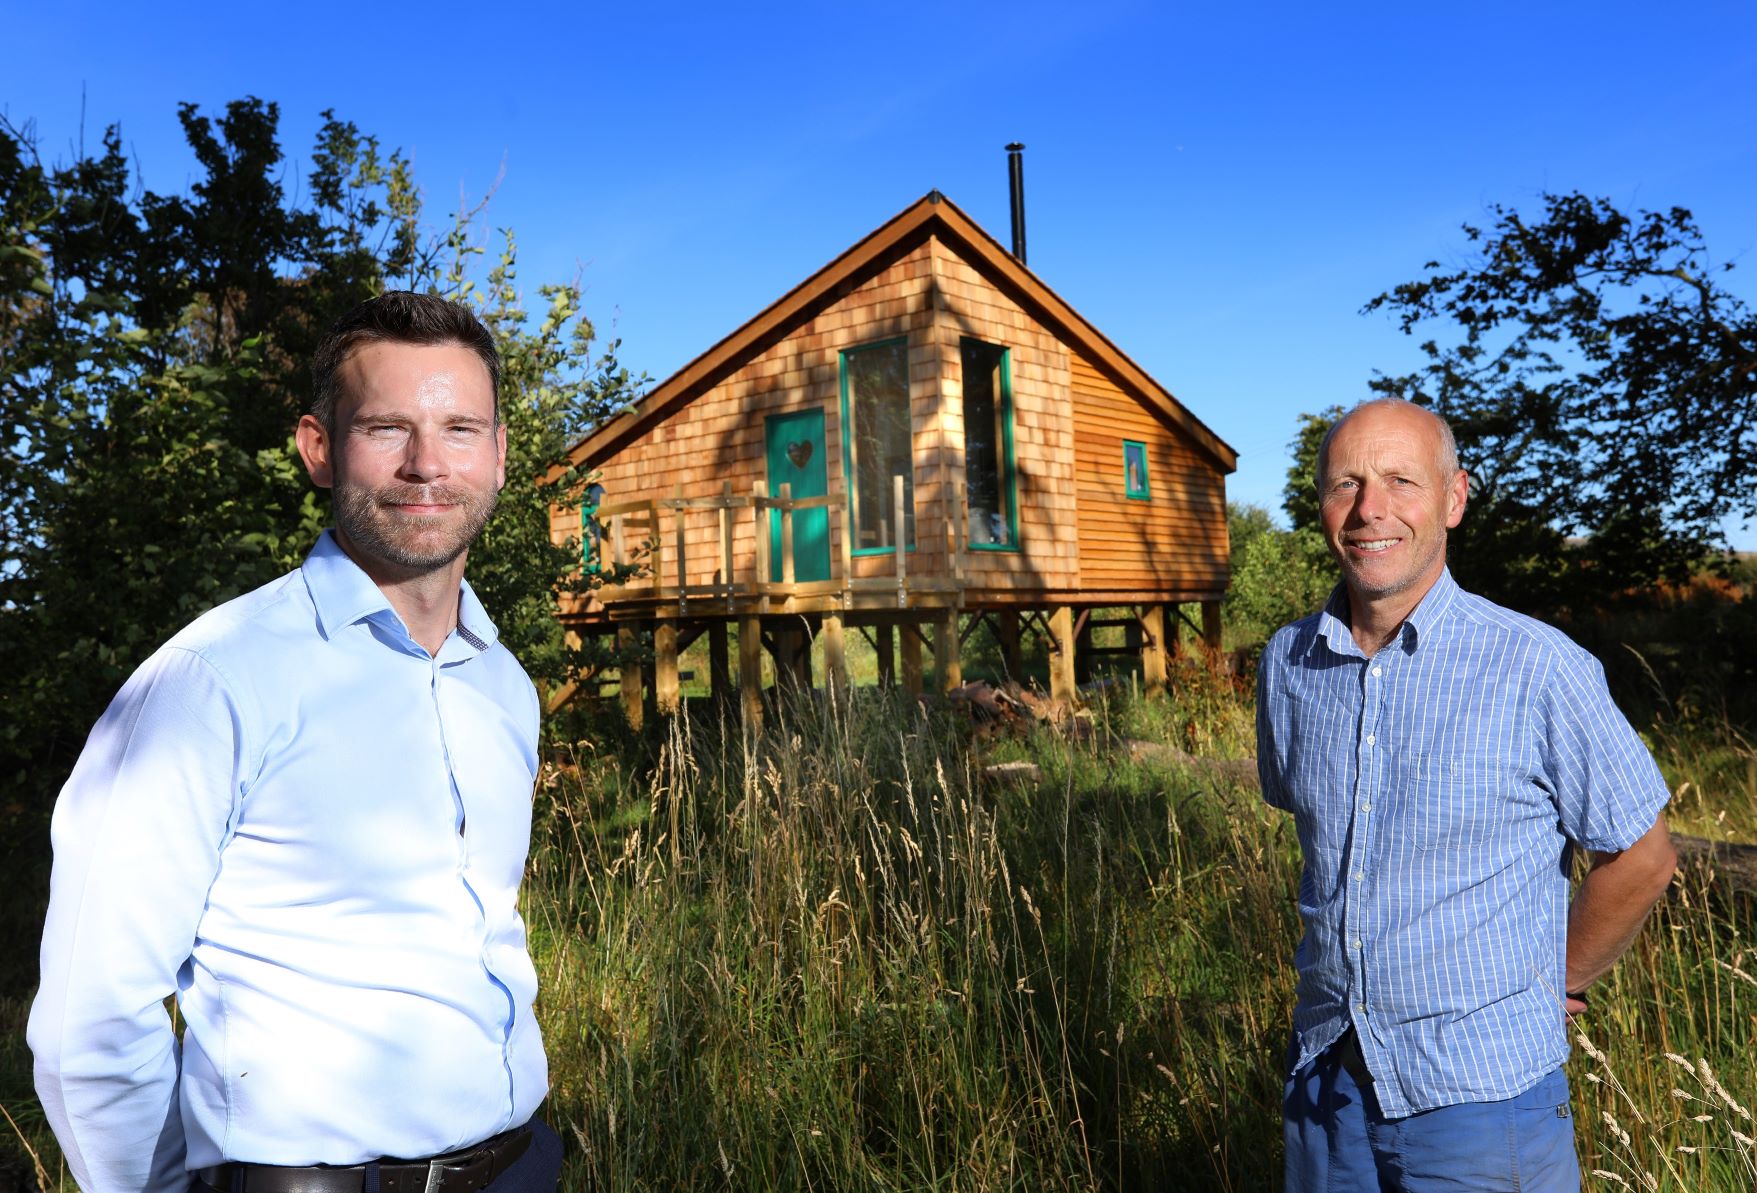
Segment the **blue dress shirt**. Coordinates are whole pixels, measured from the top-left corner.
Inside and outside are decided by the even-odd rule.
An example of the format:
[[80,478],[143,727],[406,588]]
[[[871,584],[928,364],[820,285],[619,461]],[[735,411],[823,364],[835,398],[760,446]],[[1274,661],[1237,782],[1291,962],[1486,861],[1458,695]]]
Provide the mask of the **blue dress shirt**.
[[1258,702],[1259,766],[1265,800],[1293,813],[1304,858],[1298,905],[1306,931],[1295,956],[1300,981],[1294,1019],[1298,1070],[1354,1026],[1383,1114],[1394,1118],[1441,1106],[1516,1097],[1568,1056],[1563,1007],[1570,843],[1595,851],[1620,852],[1651,828],[1670,794],[1648,751],[1610,699],[1598,661],[1558,631],[1461,590],[1446,571],[1390,642],[1368,660],[1341,619],[1347,595],[1339,588],[1324,611],[1279,630],[1261,656]]
[[[123,687],[92,732],[54,811],[52,896],[42,951],[42,983],[28,1023],[39,1094],[78,1184],[86,1191],[187,1189],[186,1171],[232,1159],[286,1165],[349,1164],[384,1156],[420,1157],[467,1145],[528,1119],[548,1089],[545,1058],[531,1009],[537,983],[515,901],[528,846],[538,718],[537,694],[466,583],[457,627],[434,658],[415,642],[381,591],[325,534],[298,571],[203,615],[155,653]],[[161,1001],[175,992],[187,1027],[180,1050]]]

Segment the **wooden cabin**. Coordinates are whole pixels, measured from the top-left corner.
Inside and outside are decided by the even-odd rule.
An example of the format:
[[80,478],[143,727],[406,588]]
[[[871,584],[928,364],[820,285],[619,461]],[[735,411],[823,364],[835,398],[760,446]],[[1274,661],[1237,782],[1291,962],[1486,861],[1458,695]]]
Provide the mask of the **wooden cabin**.
[[[552,511],[553,535],[580,540],[586,567],[619,580],[563,607],[567,629],[582,634],[654,632],[653,686],[662,712],[678,702],[677,651],[707,632],[716,690],[731,690],[727,625],[739,624],[739,672],[747,713],[760,716],[760,649],[774,654],[777,674],[810,676],[810,637],[821,634],[831,681],[844,682],[843,635],[856,626],[875,640],[882,679],[895,677],[894,638],[905,683],[919,690],[922,647],[930,646],[943,686],[960,683],[960,637],[987,618],[1016,674],[1020,633],[1048,635],[1053,695],[1073,697],[1078,652],[1092,643],[1095,609],[1122,609],[1149,688],[1164,684],[1168,606],[1199,602],[1205,638],[1218,645],[1218,604],[1229,582],[1224,477],[1236,468],[1236,452],[948,199],[934,191],[895,216],[576,445],[570,458],[597,476],[586,506]],[[631,717],[639,719],[643,679],[630,668],[621,686]]]

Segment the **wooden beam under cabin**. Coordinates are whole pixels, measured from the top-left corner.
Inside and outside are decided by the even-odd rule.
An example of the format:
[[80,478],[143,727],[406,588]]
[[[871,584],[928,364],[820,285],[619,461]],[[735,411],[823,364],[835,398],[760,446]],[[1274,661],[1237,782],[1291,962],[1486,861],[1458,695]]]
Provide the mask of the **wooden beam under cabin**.
[[739,681],[743,722],[748,732],[761,731],[763,718],[761,667],[762,645],[761,620],[754,616],[746,616],[739,619]]
[[1144,691],[1150,698],[1165,694],[1168,668],[1167,661],[1166,626],[1164,607],[1158,603],[1144,606],[1141,612],[1141,654]]
[[620,668],[620,699],[626,720],[632,729],[639,730],[643,723],[643,695],[642,666],[639,660],[630,658],[638,648],[638,627],[631,625],[624,625],[617,628],[617,648],[623,659]]
[[905,690],[912,696],[919,697],[923,690],[922,653],[922,639],[914,624],[906,622],[899,625],[902,680]]
[[822,632],[824,640],[827,683],[839,700],[848,687],[848,677],[843,618],[838,614],[825,614],[822,624]]
[[665,620],[656,624],[654,631],[655,694],[657,710],[663,716],[674,715],[680,707],[681,697],[678,663],[678,626],[675,620]]
[[1056,608],[1048,618],[1051,642],[1050,659],[1050,697],[1073,703],[1077,701],[1077,685],[1075,681],[1075,638],[1073,608],[1064,605]]
[[938,673],[940,690],[950,692],[963,685],[962,677],[957,608],[942,610],[938,616],[934,642],[935,666]]

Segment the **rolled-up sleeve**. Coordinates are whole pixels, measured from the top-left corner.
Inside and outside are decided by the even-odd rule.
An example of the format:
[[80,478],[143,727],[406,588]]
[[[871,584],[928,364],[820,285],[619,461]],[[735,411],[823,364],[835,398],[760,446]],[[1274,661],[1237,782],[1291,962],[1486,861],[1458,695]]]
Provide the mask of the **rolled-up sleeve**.
[[1652,827],[1669,799],[1669,789],[1644,743],[1611,699],[1601,665],[1590,654],[1569,644],[1546,677],[1537,707],[1542,769],[1552,788],[1562,830],[1569,839],[1591,851],[1616,853],[1630,846]]
[[185,649],[166,646],[129,679],[93,730],[54,810],[51,895],[41,954],[41,982],[28,1023],[37,1090],[78,1186],[91,1193],[119,1190],[184,1190],[187,1186],[177,1087],[179,1049],[162,1001],[177,990],[238,804],[246,736],[240,713],[222,676],[203,658]]

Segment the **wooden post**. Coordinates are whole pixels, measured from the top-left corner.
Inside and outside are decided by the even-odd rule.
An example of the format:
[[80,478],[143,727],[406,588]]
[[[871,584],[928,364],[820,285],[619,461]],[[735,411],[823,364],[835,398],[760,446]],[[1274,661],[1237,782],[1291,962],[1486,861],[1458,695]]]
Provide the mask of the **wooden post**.
[[1092,665],[1093,629],[1088,618],[1075,635],[1075,645],[1073,666],[1076,685],[1090,682],[1092,678]]
[[854,574],[852,562],[852,528],[848,515],[848,507],[843,486],[838,482],[831,490],[836,499],[833,509],[840,526],[840,555],[842,586],[844,597],[844,607],[852,607],[852,579]]
[[625,716],[631,728],[639,730],[643,723],[643,698],[642,663],[626,657],[636,649],[638,642],[637,630],[633,626],[624,625],[617,628],[617,648],[625,656],[620,668],[620,697]]
[[[722,488],[722,503],[718,512],[718,521],[721,549],[721,561],[719,581],[723,588],[728,613],[732,609],[734,594],[734,575],[733,570],[734,548],[732,514],[731,510],[733,489],[730,481],[725,481]],[[716,623],[720,632],[721,660],[723,664],[726,638],[726,627],[724,623]]]
[[795,581],[795,562],[793,544],[794,535],[790,483],[785,482],[780,486],[779,498],[782,503],[781,518],[782,582],[787,588],[789,597]]
[[962,685],[958,611],[955,607],[941,610],[938,616],[934,644],[935,666],[938,673],[940,689],[944,692],[950,692]]
[[995,613],[991,624],[995,626],[1007,678],[1015,682],[1023,683],[1022,666],[1020,616],[1016,610],[1004,609]]
[[1073,627],[1073,612],[1070,607],[1062,606],[1055,609],[1048,619],[1052,639],[1050,657],[1050,689],[1052,698],[1065,700],[1073,704],[1077,699],[1077,686],[1075,680],[1075,645]]
[[689,578],[686,559],[686,513],[683,504],[683,489],[681,483],[675,488],[674,523],[674,533],[679,605],[680,611],[687,607]]
[[[899,474],[893,478],[893,525],[892,529],[898,608],[907,607],[906,567],[905,518],[904,477]],[[919,642],[917,642],[917,658],[919,658]]]
[[681,698],[678,663],[678,622],[674,619],[664,619],[656,624],[654,632],[655,664],[655,695],[657,710],[660,715],[673,715],[679,710]]
[[823,617],[822,630],[824,639],[827,682],[829,687],[839,695],[846,690],[848,682],[843,619],[839,613],[828,613]]
[[766,481],[758,480],[753,483],[752,492],[753,496],[752,505],[755,535],[755,551],[757,574],[755,581],[755,591],[759,594],[767,594],[771,576],[770,527],[770,515],[764,503],[767,496]]
[[763,718],[761,665],[762,651],[761,620],[755,616],[744,616],[739,619],[740,640],[739,649],[740,691],[743,718],[746,728],[752,731],[760,730]]
[[710,688],[715,699],[724,699],[732,690],[730,674],[728,621],[717,618],[709,622]]
[[1164,606],[1156,603],[1142,607],[1140,623],[1142,674],[1146,696],[1155,697],[1165,694],[1167,672],[1166,621]]
[[880,687],[893,687],[896,682],[896,666],[894,632],[892,625],[888,623],[875,625],[875,632],[877,659],[877,680]]
[[923,690],[922,669],[922,640],[914,621],[899,623],[902,678],[905,689],[911,696],[920,696]]
[[1201,601],[1204,645],[1210,652],[1219,653],[1223,639],[1223,631],[1221,613],[1221,602],[1217,600]]

